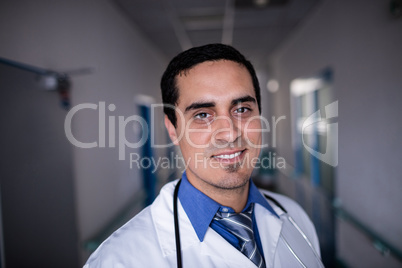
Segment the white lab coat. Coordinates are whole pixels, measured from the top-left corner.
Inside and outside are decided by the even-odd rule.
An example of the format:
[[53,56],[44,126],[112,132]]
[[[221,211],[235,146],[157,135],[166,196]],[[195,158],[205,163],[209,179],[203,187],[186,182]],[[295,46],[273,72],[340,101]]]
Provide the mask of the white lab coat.
[[[173,209],[173,193],[177,180],[164,186],[155,201],[109,237],[99,247],[90,257],[83,268],[89,268],[102,267],[106,268],[119,267],[151,267],[155,268],[170,267],[177,267]],[[281,216],[280,219],[258,204],[255,205],[255,216],[261,240],[266,267],[302,267],[291,251],[295,253],[307,267],[316,267],[312,250],[301,235],[286,219],[286,214],[279,208],[270,202],[277,214]],[[204,241],[200,242],[179,200],[178,209],[183,267],[231,267],[256,267],[252,262],[211,228],[207,230]],[[295,202],[284,196],[272,193],[266,192],[273,197],[286,209],[307,236],[319,255],[319,245],[315,229],[307,215]],[[292,247],[290,251],[285,241]]]

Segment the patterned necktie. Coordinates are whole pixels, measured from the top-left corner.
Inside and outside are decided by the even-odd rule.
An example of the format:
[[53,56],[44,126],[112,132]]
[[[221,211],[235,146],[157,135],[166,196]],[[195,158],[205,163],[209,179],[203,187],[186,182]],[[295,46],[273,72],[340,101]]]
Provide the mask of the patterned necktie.
[[254,237],[252,217],[253,209],[255,204],[251,204],[247,210],[243,212],[239,213],[222,212],[218,211],[215,216],[214,220],[222,224],[226,229],[228,231],[234,235],[239,239],[240,245],[239,250],[247,257],[256,265],[261,268],[265,268],[265,264],[264,260],[259,251]]

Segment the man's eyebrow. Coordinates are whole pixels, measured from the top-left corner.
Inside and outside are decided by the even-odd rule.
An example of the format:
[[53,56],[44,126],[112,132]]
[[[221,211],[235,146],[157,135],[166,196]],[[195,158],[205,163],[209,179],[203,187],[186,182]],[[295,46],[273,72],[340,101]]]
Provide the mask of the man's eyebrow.
[[248,96],[241,97],[236,99],[232,100],[231,104],[233,105],[231,106],[234,106],[241,103],[246,102],[251,102],[256,103],[256,99],[253,97],[248,95]]
[[185,112],[188,112],[189,110],[193,110],[201,108],[208,108],[213,107],[215,106],[215,102],[197,102],[193,103],[185,108]]

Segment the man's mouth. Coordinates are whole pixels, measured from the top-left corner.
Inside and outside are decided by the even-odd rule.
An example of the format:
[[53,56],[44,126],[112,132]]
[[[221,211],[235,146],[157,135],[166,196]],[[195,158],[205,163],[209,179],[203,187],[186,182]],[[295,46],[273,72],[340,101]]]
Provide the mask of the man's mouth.
[[225,154],[213,156],[216,158],[225,159],[232,159],[238,156],[243,152],[241,151],[231,154]]
[[244,150],[238,151],[229,152],[225,152],[218,154],[212,156],[213,158],[218,160],[219,161],[228,162],[232,162],[232,161],[236,162],[240,160],[241,160],[243,154],[246,150],[245,148]]

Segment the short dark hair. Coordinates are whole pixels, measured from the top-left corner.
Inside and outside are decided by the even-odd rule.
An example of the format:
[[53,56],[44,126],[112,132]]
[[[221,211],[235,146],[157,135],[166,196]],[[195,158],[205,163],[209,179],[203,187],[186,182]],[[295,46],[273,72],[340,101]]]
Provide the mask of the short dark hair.
[[208,61],[212,61],[227,60],[239,63],[247,69],[251,76],[260,114],[261,112],[261,102],[259,82],[252,64],[237,50],[231,46],[222,44],[209,44],[203,46],[195,47],[182,52],[172,59],[169,64],[162,77],[161,82],[162,99],[164,104],[164,112],[173,125],[176,127],[177,118],[176,117],[175,111],[171,106],[176,106],[179,96],[176,80],[176,76],[182,72],[189,70],[196,65]]

